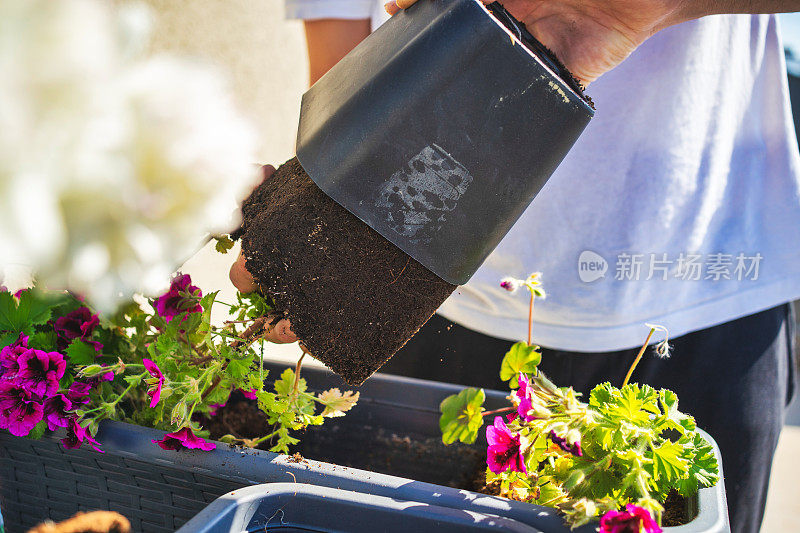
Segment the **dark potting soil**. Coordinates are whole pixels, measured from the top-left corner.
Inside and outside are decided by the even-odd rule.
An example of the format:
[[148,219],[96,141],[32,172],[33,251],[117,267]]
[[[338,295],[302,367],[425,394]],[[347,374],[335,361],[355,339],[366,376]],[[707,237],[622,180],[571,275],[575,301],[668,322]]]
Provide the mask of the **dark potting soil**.
[[261,184],[243,204],[242,245],[248,270],[266,293],[273,299],[280,314],[289,319],[294,333],[313,356],[324,363],[352,386],[362,383],[396,352],[430,317],[456,287],[444,281],[392,244],[322,192],[304,171],[297,159],[293,158],[278,169],[272,177]]
[[[299,462],[310,459],[472,491],[494,496],[499,495],[499,485],[486,485],[486,450],[476,445],[453,444],[446,447],[438,437],[410,434],[399,435],[385,429],[349,422],[345,416],[342,420],[328,419],[323,426],[311,426],[303,433],[297,435],[302,441],[291,449],[293,460]],[[218,410],[215,416],[203,421],[203,426],[210,430],[213,440],[229,433],[241,438],[254,438],[272,431],[266,420],[266,415],[258,409],[256,402],[248,400],[235,400]],[[674,526],[686,524],[696,517],[696,506],[690,506],[686,498],[674,491],[668,494],[662,519],[662,526]],[[260,449],[268,450],[271,445],[268,441]]]
[[[475,490],[483,486],[476,481],[476,472],[485,470],[485,451],[475,446],[456,444],[445,447],[440,438],[414,434],[398,434],[384,428],[350,422],[345,417],[340,420],[328,419],[323,426],[310,426],[303,432],[293,435],[301,439],[299,444],[291,447],[291,455],[300,460],[310,459],[457,488]],[[229,433],[241,438],[254,438],[272,431],[263,412],[258,409],[254,401],[245,400],[231,403],[218,409],[215,416],[203,421],[204,427],[210,430],[213,440]],[[266,441],[258,448],[268,450],[273,444]]]

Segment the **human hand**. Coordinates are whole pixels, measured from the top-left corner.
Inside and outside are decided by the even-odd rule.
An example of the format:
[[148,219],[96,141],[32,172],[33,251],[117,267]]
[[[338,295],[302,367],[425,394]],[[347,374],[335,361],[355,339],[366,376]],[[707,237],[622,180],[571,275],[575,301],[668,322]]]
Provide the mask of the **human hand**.
[[[582,84],[587,85],[623,61],[645,40],[663,28],[691,18],[683,9],[683,2],[676,0],[501,0],[501,4],[517,19],[522,22],[535,38],[552,51],[555,55]],[[386,9],[391,15],[414,4],[418,0],[393,0],[386,4]],[[489,0],[481,0],[489,4]]]
[[[238,257],[231,267],[229,273],[230,279],[233,284],[240,292],[245,293],[253,292],[258,290],[258,285],[253,277],[247,269],[244,255],[241,251]],[[263,335],[264,339],[270,342],[277,343],[288,343],[295,342],[297,339],[291,329],[291,325],[288,319],[281,319],[267,327]],[[262,169],[264,181],[270,179],[275,172],[275,168],[271,165],[263,165]]]

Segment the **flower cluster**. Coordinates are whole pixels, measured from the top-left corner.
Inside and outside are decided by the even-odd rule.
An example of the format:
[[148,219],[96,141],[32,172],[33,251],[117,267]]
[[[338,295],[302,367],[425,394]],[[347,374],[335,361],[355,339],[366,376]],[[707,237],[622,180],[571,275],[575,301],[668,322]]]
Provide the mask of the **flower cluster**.
[[48,287],[64,287],[87,296],[94,305],[110,311],[123,294],[159,292],[171,271],[195,250],[209,231],[220,232],[236,223],[229,218],[236,204],[251,188],[257,176],[252,167],[256,142],[253,128],[237,110],[224,75],[209,65],[168,54],[148,55],[150,16],[144,5],[117,5],[99,0],[5,0],[0,3],[0,99],[11,112],[0,114],[0,270],[24,264]]
[[[96,383],[72,379],[66,372],[68,357],[63,353],[76,338],[83,340],[94,349],[97,342],[89,338],[99,319],[85,307],[81,307],[56,320],[43,325],[43,331],[55,339],[60,351],[40,349],[29,345],[31,337],[23,332],[19,333],[14,341],[0,349],[0,427],[17,436],[25,436],[34,431],[40,435],[46,428],[52,431],[67,427],[67,437],[62,441],[65,447],[78,447],[85,441],[96,444],[79,423],[76,411],[89,401],[89,392]],[[32,297],[27,291],[16,297],[6,292],[0,293],[5,301],[24,300],[27,305]]]
[[[163,437],[152,441],[165,450],[215,450],[216,444],[206,440],[210,433],[202,425],[228,402],[233,391],[240,398],[255,401],[267,415],[272,433],[247,440],[231,435],[215,435],[223,441],[254,447],[267,443],[273,451],[289,452],[289,446],[298,441],[289,433],[343,414],[356,403],[359,394],[334,388],[315,395],[306,390],[305,380],[289,368],[273,384],[274,392],[264,390],[265,373],[253,345],[264,340],[269,323],[263,315],[271,310],[269,302],[257,294],[237,295],[237,304],[228,306],[232,317],[222,328],[209,323],[217,293],[204,295],[187,274],[174,275],[168,292],[150,301],[150,310],[130,301],[115,315],[99,318],[79,299],[67,293],[28,290],[15,294],[0,290],[0,427],[18,436],[40,437],[45,431],[65,430],[66,435],[61,441],[65,448],[76,448],[85,443],[99,450],[96,437],[100,422],[107,419],[123,420],[164,431]],[[316,405],[323,407],[318,415]]]
[[[487,455],[486,481],[504,497],[558,508],[572,527],[600,518],[600,533],[659,533],[663,504],[672,491],[689,498],[701,487],[712,485],[718,481],[718,465],[711,445],[697,432],[693,418],[677,410],[677,396],[672,391],[627,382],[656,330],[664,330],[660,326],[648,325],[650,332],[620,388],[604,382],[593,389],[587,402],[583,402],[572,388],[555,386],[539,369],[541,354],[538,346],[524,342],[514,344],[502,360],[500,378],[509,382],[511,406],[490,411],[483,409],[484,390],[467,389],[442,401],[440,424],[445,445],[457,440],[471,444],[476,440],[485,416],[491,413],[509,412],[506,419],[496,415],[493,425],[486,427]],[[501,286],[509,291],[525,286],[531,293],[531,311],[535,297],[544,296],[537,273],[525,280],[505,279]],[[667,341],[656,344],[656,354],[662,356],[668,352]]]

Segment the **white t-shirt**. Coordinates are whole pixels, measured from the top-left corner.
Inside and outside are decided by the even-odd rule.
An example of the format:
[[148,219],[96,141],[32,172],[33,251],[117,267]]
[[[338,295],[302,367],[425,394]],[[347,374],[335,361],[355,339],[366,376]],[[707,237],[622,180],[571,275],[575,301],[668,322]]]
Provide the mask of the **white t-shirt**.
[[[800,162],[789,102],[784,57],[775,15],[716,15],[665,29],[645,42],[629,58],[587,88],[598,109],[587,129],[536,199],[471,280],[442,305],[438,313],[469,328],[497,337],[518,340],[526,337],[528,300],[525,295],[508,293],[498,286],[502,276],[522,277],[541,270],[548,297],[534,309],[534,341],[549,348],[588,352],[620,350],[640,345],[648,331],[644,323],[663,324],[673,337],[739,318],[800,297]],[[309,18],[367,18],[383,6],[370,0],[287,0],[287,16]]]

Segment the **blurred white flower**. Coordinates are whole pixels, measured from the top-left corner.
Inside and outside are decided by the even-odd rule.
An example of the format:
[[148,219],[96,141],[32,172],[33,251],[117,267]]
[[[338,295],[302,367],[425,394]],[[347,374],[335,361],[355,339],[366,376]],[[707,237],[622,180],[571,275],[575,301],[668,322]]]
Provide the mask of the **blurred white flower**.
[[252,129],[237,113],[223,76],[210,67],[172,56],[143,58],[149,21],[143,8],[116,9],[98,0],[3,0],[0,4],[0,254],[0,271],[14,265],[29,265],[40,282],[53,288],[65,287],[82,294],[101,307],[109,310],[117,299],[139,291],[152,294],[169,284],[169,274],[200,245],[205,234],[230,229],[236,222],[229,219],[234,206],[254,185],[255,140]]

